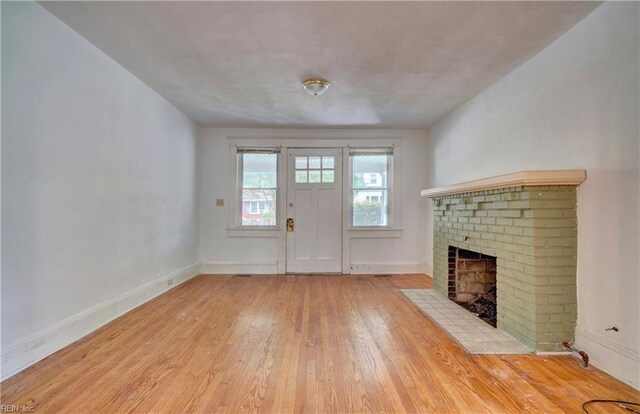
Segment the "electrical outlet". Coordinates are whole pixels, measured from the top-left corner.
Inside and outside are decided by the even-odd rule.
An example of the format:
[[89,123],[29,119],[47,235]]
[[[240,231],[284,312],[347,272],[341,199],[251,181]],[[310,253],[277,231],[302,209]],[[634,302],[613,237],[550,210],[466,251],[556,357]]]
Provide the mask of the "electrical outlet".
[[168,286],[172,286],[174,282],[173,278],[172,278],[168,280],[167,283]]
[[220,207],[223,206],[224,206],[224,199],[216,199],[216,206]]

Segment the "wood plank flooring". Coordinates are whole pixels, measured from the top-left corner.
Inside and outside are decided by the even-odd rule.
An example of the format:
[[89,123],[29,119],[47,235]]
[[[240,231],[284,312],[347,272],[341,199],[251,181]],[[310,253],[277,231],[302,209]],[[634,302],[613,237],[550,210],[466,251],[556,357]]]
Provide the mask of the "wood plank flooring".
[[[431,288],[431,279],[422,275],[402,275],[390,277],[358,276],[268,276],[240,277],[201,275],[127,314],[0,384],[2,404],[27,405],[36,413],[204,412],[319,413],[401,412],[422,413],[579,413],[583,401],[594,398],[640,400],[640,393],[595,368],[582,369],[578,359],[567,356],[491,356],[469,355],[399,292],[398,288]],[[592,412],[625,412],[618,407],[593,407]]]

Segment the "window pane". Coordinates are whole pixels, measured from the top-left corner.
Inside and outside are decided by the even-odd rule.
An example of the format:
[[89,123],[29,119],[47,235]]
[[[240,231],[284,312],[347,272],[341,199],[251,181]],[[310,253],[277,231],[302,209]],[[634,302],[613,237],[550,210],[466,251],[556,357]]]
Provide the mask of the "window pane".
[[325,169],[334,169],[334,164],[335,164],[333,156],[323,156],[322,159],[322,168]]
[[386,188],[388,175],[389,155],[358,155],[352,157],[353,179],[353,188],[356,189],[381,188]]
[[309,157],[309,168],[312,169],[320,169],[321,167],[321,157]]
[[295,157],[295,168],[298,169],[306,169],[307,167],[307,157]]
[[386,226],[388,221],[387,218],[388,203],[387,190],[353,190],[353,226]]
[[243,170],[242,185],[243,188],[277,188],[277,154],[241,154],[242,160],[242,172]]
[[321,181],[321,171],[319,170],[309,170],[309,183],[320,183]]
[[334,170],[323,170],[322,173],[322,182],[325,183],[333,183],[334,181]]
[[242,191],[242,225],[261,226],[272,226],[276,225],[276,189],[246,189]]
[[[295,182],[298,183],[307,183],[307,171],[305,170],[301,171],[295,171]],[[306,164],[306,159],[305,162]]]

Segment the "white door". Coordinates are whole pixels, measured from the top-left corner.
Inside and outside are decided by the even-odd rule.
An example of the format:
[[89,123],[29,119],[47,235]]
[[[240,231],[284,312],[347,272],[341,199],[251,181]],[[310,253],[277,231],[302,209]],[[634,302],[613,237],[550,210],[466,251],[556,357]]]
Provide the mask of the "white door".
[[342,149],[329,148],[325,149],[288,149],[287,204],[287,273],[339,273],[342,269]]

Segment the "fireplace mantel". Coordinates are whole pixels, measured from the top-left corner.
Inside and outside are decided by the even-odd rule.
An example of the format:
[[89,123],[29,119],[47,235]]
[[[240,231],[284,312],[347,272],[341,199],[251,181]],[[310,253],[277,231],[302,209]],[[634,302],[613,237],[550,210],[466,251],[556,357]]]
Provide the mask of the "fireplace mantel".
[[421,191],[421,195],[427,197],[434,197],[446,195],[488,190],[511,187],[520,186],[561,185],[579,185],[586,179],[586,172],[583,168],[573,170],[542,170],[524,171],[459,183],[447,186],[427,189]]

